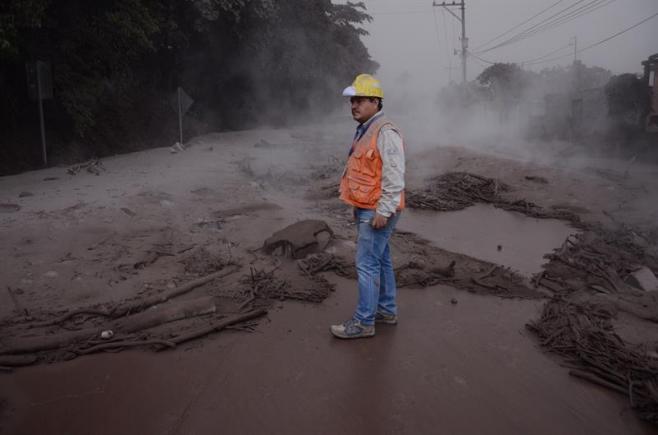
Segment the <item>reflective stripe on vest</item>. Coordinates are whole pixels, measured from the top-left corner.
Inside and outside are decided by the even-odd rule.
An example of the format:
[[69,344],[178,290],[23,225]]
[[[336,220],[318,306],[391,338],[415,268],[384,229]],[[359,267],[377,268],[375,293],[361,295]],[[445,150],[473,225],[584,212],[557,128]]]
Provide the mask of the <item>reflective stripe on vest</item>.
[[[382,116],[372,122],[365,134],[353,145],[353,151],[350,155],[340,185],[340,199],[348,204],[358,208],[375,209],[381,196],[382,172],[383,163],[377,144],[378,137],[382,127],[389,125],[395,128],[392,123]],[[405,205],[404,191],[402,191],[399,209],[403,209]]]

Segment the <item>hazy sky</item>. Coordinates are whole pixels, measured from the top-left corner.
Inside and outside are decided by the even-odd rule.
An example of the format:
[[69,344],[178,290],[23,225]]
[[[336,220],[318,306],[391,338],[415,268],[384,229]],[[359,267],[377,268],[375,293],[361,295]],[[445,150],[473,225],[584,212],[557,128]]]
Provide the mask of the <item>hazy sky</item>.
[[[381,64],[379,75],[387,88],[402,82],[410,83],[415,87],[424,87],[435,91],[451,79],[459,81],[461,77],[460,58],[452,54],[454,49],[459,49],[460,24],[441,7],[432,7],[432,0],[364,0],[374,20],[365,27],[371,34],[363,39],[374,59]],[[517,62],[535,59],[554,51],[556,52],[543,60],[571,53],[572,55],[559,60],[525,67],[536,70],[555,65],[568,65],[573,59],[573,36],[577,37],[578,47],[582,48],[608,37],[658,12],[658,0],[601,0],[592,4],[592,0],[562,0],[559,4],[530,22],[495,41],[500,42],[568,7],[577,3],[569,12],[578,12],[578,7],[603,5],[603,6],[559,26],[539,32],[532,36],[512,44],[478,55],[483,59],[490,61]],[[477,47],[557,2],[552,0],[466,0],[467,32],[471,52],[479,51]],[[588,65],[597,65],[609,69],[614,73],[642,71],[640,62],[658,51],[658,16],[636,28],[603,44],[583,52],[577,56]],[[470,58],[468,62],[468,78],[473,79],[488,65],[484,62]],[[452,8],[458,14],[458,8]]]

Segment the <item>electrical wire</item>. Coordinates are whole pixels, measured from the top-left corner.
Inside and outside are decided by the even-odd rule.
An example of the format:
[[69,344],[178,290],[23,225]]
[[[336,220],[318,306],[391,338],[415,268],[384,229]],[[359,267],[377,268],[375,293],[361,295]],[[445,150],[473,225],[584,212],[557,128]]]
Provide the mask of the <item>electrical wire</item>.
[[421,14],[426,14],[430,11],[426,10],[406,10],[408,11],[401,10],[403,11],[394,11],[372,12],[368,12],[368,14],[373,16],[382,15],[400,15]]
[[[572,46],[572,44],[567,44],[567,45],[560,47],[545,54],[536,58],[531,59],[522,61],[510,62],[508,63],[515,63],[521,65],[527,64],[550,56],[564,49]],[[490,64],[500,63],[498,62],[490,61],[469,51],[467,54],[471,57],[485,63]]]
[[[658,12],[653,14],[630,26],[605,38],[575,51],[575,55],[603,44],[633,29],[658,16]],[[523,65],[534,65],[551,62],[569,57],[570,57],[574,54],[571,53],[547,59],[545,58],[573,45],[572,44],[568,44],[536,58],[518,62],[513,62]],[[477,54],[470,52],[466,52],[469,56],[482,62],[489,64],[494,64],[500,62],[494,62],[481,57]]]
[[[537,23],[533,24],[528,28],[495,45],[484,50],[480,50],[479,53],[484,53],[503,46],[507,45],[515,40],[520,36],[541,26],[564,15],[564,14],[569,12],[568,11],[586,0],[577,0],[576,2],[543,19]],[[598,2],[603,0],[590,0],[593,2]]]
[[439,28],[436,15],[435,8],[432,8],[433,20],[434,27],[437,43],[438,50],[440,51],[440,46],[441,46],[439,33],[438,26]]
[[588,14],[608,5],[616,0],[592,0],[585,4],[573,10],[573,8],[586,0],[580,0],[575,3],[550,16],[509,38],[487,49],[478,51],[479,55],[493,50],[528,38],[538,33],[549,30]]
[[[607,42],[633,29],[658,16],[658,12],[657,12],[630,26],[616,33],[596,42],[575,51],[575,53],[578,54],[598,46]],[[535,62],[529,62],[525,65],[532,65],[550,62],[562,59],[572,55],[570,54]]]
[[569,48],[574,45],[570,43],[570,44],[565,45],[549,52],[543,55],[536,58],[526,60],[518,62],[516,62],[522,65],[529,64],[531,64],[539,60],[544,59],[557,53],[565,49],[565,48]]
[[467,50],[467,56],[469,56],[484,63],[488,64],[493,65],[501,62],[495,62],[484,59],[477,55],[471,52],[468,52]]
[[444,38],[446,49],[446,53],[448,61],[448,65],[449,81],[450,83],[452,80],[452,56],[450,52],[450,43],[448,39],[448,32],[446,22],[445,10],[441,9],[442,14],[444,34]]
[[556,6],[565,0],[558,0],[558,1],[527,19],[520,23],[514,26],[502,33],[484,43],[473,48],[476,50],[490,44],[492,42],[497,40],[506,35],[512,31],[524,25],[540,15]]
[[578,9],[543,25],[519,36],[516,40],[509,42],[511,43],[526,39],[538,33],[553,29],[578,18],[608,5],[616,0],[606,0],[600,1],[594,1],[587,4]]

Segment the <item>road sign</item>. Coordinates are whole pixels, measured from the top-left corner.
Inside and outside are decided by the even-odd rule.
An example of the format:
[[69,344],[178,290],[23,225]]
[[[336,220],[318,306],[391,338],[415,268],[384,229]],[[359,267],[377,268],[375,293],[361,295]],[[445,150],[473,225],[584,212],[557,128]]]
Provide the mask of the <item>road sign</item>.
[[170,102],[172,109],[177,112],[180,110],[182,115],[186,114],[190,108],[194,103],[194,101],[185,91],[182,87],[178,87],[176,92],[171,96]]
[[[53,89],[51,69],[50,63],[42,61],[28,62],[26,66],[28,93],[31,100],[46,99],[53,99]],[[40,98],[39,95],[39,87],[40,89]]]
[[44,165],[47,165],[47,148],[45,132],[45,124],[43,110],[43,99],[53,99],[53,90],[51,68],[49,62],[38,61],[26,63],[26,69],[28,89],[28,94],[32,100],[37,100],[38,104],[40,125],[42,148],[42,156]]
[[170,101],[174,110],[178,113],[179,131],[179,138],[181,147],[183,144],[183,117],[188,110],[193,105],[194,101],[184,90],[180,85]]

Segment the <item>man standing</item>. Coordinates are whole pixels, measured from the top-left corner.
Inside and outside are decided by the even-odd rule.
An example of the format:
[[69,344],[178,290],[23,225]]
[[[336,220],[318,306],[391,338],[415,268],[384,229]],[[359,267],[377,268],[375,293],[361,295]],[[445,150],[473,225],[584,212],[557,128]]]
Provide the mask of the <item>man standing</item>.
[[359,123],[340,184],[340,199],[353,207],[358,233],[356,260],[359,293],[357,307],[351,319],[342,324],[330,326],[331,333],[338,338],[356,338],[375,336],[375,323],[397,324],[396,288],[395,277],[390,252],[389,242],[404,204],[404,177],[405,165],[403,141],[398,129],[384,116],[382,109],[383,91],[378,80],[367,74],[361,74],[343,91],[343,95],[350,97],[353,119]]

